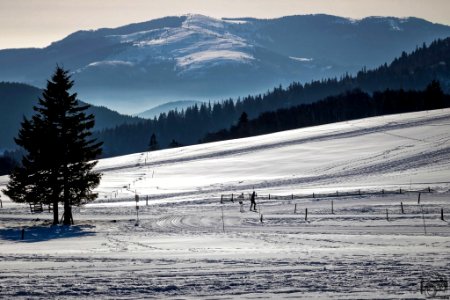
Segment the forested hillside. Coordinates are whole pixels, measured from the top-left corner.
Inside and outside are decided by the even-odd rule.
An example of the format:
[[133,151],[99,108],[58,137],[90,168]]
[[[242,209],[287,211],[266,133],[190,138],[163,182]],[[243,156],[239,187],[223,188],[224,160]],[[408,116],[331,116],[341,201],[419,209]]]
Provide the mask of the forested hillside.
[[450,38],[443,40],[437,40],[428,46],[424,45],[409,54],[404,53],[388,65],[386,64],[374,70],[362,70],[355,76],[344,75],[340,78],[334,78],[303,84],[296,82],[285,88],[280,86],[262,95],[250,96],[242,98],[225,100],[219,103],[207,103],[200,106],[196,105],[181,111],[171,111],[166,114],[162,114],[157,118],[136,124],[128,124],[99,132],[98,137],[105,142],[104,147],[105,156],[112,156],[142,151],[148,149],[150,137],[154,132],[161,148],[166,148],[172,140],[185,145],[196,143],[208,133],[227,128],[236,123],[243,112],[247,112],[248,118],[253,119],[262,113],[304,104],[312,103],[332,95],[338,95],[358,88],[362,91],[369,94],[387,89],[422,90],[433,80],[438,80],[444,92],[450,92]]
[[438,82],[434,81],[423,91],[387,90],[380,92],[375,92],[371,95],[358,89],[344,93],[340,95],[327,97],[323,100],[309,104],[304,104],[271,112],[267,112],[250,121],[244,111],[239,119],[238,124],[233,126],[229,130],[224,129],[214,133],[209,133],[201,142],[209,142],[240,138],[294,129],[362,118],[391,114],[413,112],[418,111],[438,109],[450,107],[450,95],[443,94]]

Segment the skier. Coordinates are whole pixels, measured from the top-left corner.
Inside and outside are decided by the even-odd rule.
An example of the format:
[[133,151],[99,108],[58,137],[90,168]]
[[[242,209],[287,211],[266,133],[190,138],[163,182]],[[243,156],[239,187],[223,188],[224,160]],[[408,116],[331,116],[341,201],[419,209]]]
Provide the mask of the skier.
[[250,211],[256,211],[256,201],[255,203],[256,194],[254,190],[252,194],[251,193],[250,201],[251,199]]

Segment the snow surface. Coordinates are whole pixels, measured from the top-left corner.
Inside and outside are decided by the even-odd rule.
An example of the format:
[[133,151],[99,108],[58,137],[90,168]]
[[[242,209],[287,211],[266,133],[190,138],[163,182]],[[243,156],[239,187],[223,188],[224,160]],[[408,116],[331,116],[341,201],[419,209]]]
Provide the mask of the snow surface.
[[112,38],[117,39],[123,43],[131,43],[134,47],[128,48],[123,52],[117,54],[109,59],[112,60],[134,62],[154,61],[156,59],[164,61],[174,61],[181,74],[195,69],[212,66],[223,63],[250,63],[254,58],[252,54],[252,46],[242,38],[231,33],[228,28],[231,24],[230,22],[201,15],[190,14],[186,19],[180,28],[167,28],[138,32],[132,34],[115,36],[109,36]]
[[294,60],[304,62],[309,62],[314,60],[312,58],[308,58],[298,57],[290,56],[289,58]]
[[[30,214],[26,206],[12,203],[3,195],[3,206],[0,210],[0,295],[5,298],[61,298],[142,299],[167,297],[196,299],[202,297],[219,299],[240,298],[306,298],[360,299],[365,298],[424,298],[419,291],[420,280],[430,272],[438,272],[450,278],[450,229],[448,220],[450,209],[450,109],[357,120],[290,131],[255,137],[124,156],[100,160],[96,169],[104,174],[98,190],[99,200],[74,210],[76,225],[70,228],[48,226],[51,213]],[[243,213],[237,201],[220,203],[220,194],[245,194]],[[309,197],[313,194],[358,191],[363,193],[337,197]],[[257,201],[258,212],[250,212],[248,195],[254,188],[258,194]],[[400,189],[414,191],[423,190],[419,206],[417,192],[380,194],[381,190],[394,191]],[[136,227],[135,192],[139,195],[139,221]],[[274,199],[274,195],[295,195],[294,199]],[[440,221],[440,208],[445,210],[446,221]],[[20,241],[20,231],[25,227],[25,239]],[[8,178],[0,177],[0,184],[4,185]],[[304,213],[308,208],[307,221]]]

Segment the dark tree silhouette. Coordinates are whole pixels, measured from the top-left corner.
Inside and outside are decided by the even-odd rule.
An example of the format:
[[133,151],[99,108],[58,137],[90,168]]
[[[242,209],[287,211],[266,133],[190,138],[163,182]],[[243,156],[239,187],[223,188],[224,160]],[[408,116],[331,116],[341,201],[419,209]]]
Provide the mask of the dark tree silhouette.
[[101,175],[91,170],[96,164],[95,160],[101,153],[101,143],[91,138],[91,130],[94,125],[94,118],[92,114],[86,115],[85,111],[89,106],[81,106],[76,99],[76,93],[70,95],[69,90],[74,86],[68,72],[58,66],[51,80],[47,81],[47,86],[38,102],[37,106],[33,108],[35,112],[31,119],[24,118],[18,136],[14,141],[26,151],[22,161],[22,166],[16,168],[11,175],[9,183],[4,191],[13,201],[18,202],[52,204],[54,213],[53,224],[58,224],[58,203],[64,203],[64,225],[73,225],[72,206],[94,200],[98,195],[91,192],[99,183]]
[[176,139],[171,139],[173,140],[169,143],[168,148],[173,148],[182,147],[183,145],[175,140]]
[[159,150],[159,145],[156,138],[156,135],[153,133],[151,136],[149,146],[149,151],[152,151]]

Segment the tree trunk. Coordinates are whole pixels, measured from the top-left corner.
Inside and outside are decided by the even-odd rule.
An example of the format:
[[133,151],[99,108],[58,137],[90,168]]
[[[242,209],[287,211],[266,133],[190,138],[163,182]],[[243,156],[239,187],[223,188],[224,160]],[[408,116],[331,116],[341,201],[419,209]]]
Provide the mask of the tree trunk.
[[58,205],[58,201],[56,198],[53,202],[53,225],[58,225],[59,223],[59,218]]
[[63,225],[67,225],[68,226],[73,225],[73,219],[71,206],[67,201],[64,206],[64,216]]

